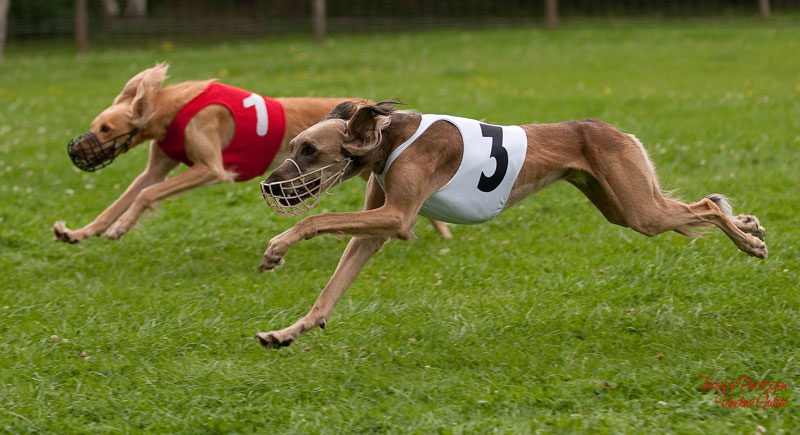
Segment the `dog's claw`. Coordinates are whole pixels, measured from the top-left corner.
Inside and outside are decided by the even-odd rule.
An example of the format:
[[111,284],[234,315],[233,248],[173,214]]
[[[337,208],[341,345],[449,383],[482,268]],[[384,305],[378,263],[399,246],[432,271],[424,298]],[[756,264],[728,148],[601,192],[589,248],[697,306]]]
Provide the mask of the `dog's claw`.
[[762,241],[764,241],[765,237],[765,228],[761,225],[759,220],[756,216],[748,215],[739,215],[734,218],[734,224],[741,230],[746,233],[756,237]]
[[62,241],[67,243],[74,244],[78,243],[83,239],[74,236],[73,231],[69,230],[66,226],[64,221],[57,221],[52,227],[51,229],[54,235],[54,241]]
[[745,234],[745,239],[741,240],[738,239],[734,240],[739,249],[752,256],[763,259],[768,256],[768,250],[765,241],[765,236],[766,230],[760,223],[759,219],[755,216],[751,215],[744,215],[742,214],[731,218],[734,225]]
[[289,245],[281,242],[280,239],[281,236],[275,236],[269,243],[267,249],[264,254],[264,258],[259,268],[261,271],[274,269],[284,264],[284,256],[288,250]]
[[114,224],[107,230],[103,234],[104,237],[110,240],[118,240],[127,232],[121,228],[118,224]]
[[257,333],[255,336],[263,347],[268,350],[269,349],[284,347],[288,346],[292,344],[294,340],[293,338],[289,338],[284,340],[280,340],[275,333],[269,332],[271,333]]
[[737,244],[740,250],[741,250],[749,255],[762,259],[767,258],[768,254],[768,249],[766,243],[762,240],[755,236],[749,235],[747,243]]
[[279,258],[275,259],[265,256],[264,260],[262,262],[259,267],[259,271],[262,272],[266,270],[272,270],[285,264],[283,258]]
[[747,253],[758,258],[763,259],[767,258],[768,254],[768,249],[766,244],[762,242],[761,241],[760,245],[749,251]]

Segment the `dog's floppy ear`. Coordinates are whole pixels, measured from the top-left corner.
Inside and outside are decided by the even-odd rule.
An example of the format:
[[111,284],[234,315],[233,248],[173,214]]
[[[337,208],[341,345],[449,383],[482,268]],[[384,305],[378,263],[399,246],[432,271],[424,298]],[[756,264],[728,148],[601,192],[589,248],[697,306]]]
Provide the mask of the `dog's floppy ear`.
[[349,120],[355,112],[356,107],[356,103],[352,101],[346,101],[336,105],[331,111],[322,118],[320,122],[332,119],[338,119]]
[[382,132],[391,122],[391,113],[395,111],[394,106],[401,103],[397,101],[386,101],[373,105],[368,105],[358,108],[347,123],[347,133],[342,147],[346,151],[353,155],[363,155],[376,148],[382,139]]
[[367,102],[362,100],[352,100],[348,101],[345,101],[336,105],[328,114],[324,116],[320,122],[332,119],[350,120],[358,108],[367,104]]
[[113,104],[117,104],[123,101],[134,98],[137,94],[139,85],[146,77],[149,82],[158,82],[158,87],[160,88],[167,76],[167,72],[169,65],[166,63],[162,62],[157,64],[153,67],[142,71],[129,80],[123,88],[123,89],[113,102]]
[[167,65],[162,63],[140,73],[141,77],[136,87],[136,91],[131,101],[128,116],[130,123],[135,126],[140,128],[144,127],[149,120],[152,114],[151,105],[152,98],[161,88],[166,77]]

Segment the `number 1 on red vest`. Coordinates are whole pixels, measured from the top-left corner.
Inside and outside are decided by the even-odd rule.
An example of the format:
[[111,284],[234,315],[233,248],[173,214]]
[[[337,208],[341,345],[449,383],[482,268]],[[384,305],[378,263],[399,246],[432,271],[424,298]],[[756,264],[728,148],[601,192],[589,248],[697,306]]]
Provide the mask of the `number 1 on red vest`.
[[243,107],[246,108],[255,107],[257,119],[257,123],[256,132],[258,136],[266,136],[268,129],[268,117],[266,104],[262,96],[255,93],[250,93],[252,94],[243,100]]

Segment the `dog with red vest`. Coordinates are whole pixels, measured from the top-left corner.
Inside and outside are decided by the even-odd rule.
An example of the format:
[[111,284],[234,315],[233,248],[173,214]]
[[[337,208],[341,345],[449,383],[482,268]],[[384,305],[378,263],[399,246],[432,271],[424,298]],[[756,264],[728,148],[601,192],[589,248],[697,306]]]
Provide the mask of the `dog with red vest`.
[[[168,64],[160,63],[132,77],[114,101],[93,120],[88,131],[70,141],[67,151],[75,166],[86,171],[95,171],[108,165],[117,157],[138,144],[151,140],[147,167],[114,202],[89,224],[77,230],[68,229],[64,221],[57,221],[52,228],[56,241],[78,243],[89,237],[101,235],[110,239],[118,239],[130,230],[146,209],[151,209],[161,200],[197,187],[228,181],[247,181],[264,174],[276,157],[288,155],[288,143],[299,133],[320,121],[336,105],[349,99],[339,98],[267,98],[255,93],[209,80],[184,82],[161,88],[167,76]],[[450,233],[445,224],[434,221],[434,226],[443,237],[450,238]],[[181,163],[188,165],[188,169],[170,178],[168,174]]]

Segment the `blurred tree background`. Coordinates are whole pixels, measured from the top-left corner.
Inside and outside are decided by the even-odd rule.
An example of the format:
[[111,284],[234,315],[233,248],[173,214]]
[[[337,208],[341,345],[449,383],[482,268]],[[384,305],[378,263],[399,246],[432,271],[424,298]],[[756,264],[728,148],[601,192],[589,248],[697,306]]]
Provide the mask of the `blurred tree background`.
[[7,7],[7,37],[9,41],[37,38],[68,37],[75,33],[76,5],[83,4],[88,18],[87,26],[90,39],[99,39],[111,36],[133,36],[145,34],[184,34],[193,39],[223,34],[280,33],[310,33],[313,28],[314,5],[322,4],[325,11],[325,30],[331,32],[436,29],[451,27],[477,27],[544,23],[547,6],[555,9],[557,19],[604,17],[641,17],[659,19],[706,16],[751,15],[794,12],[800,9],[800,0],[473,0],[397,0],[389,2],[378,2],[370,0],[159,0],[0,0],[0,16]]

